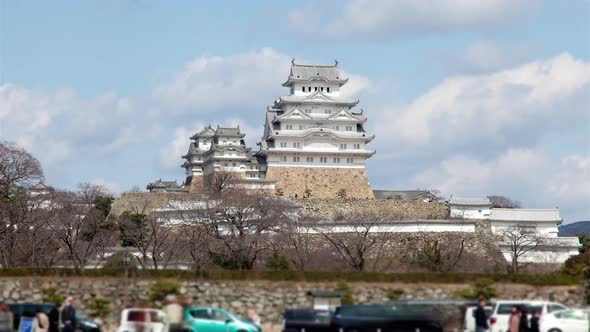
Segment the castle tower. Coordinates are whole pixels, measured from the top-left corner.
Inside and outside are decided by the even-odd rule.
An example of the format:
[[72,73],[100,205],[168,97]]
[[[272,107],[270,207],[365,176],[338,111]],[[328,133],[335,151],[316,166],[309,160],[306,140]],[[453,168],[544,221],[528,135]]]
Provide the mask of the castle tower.
[[366,118],[362,112],[351,111],[359,102],[347,99],[340,95],[340,88],[347,83],[348,79],[342,76],[337,64],[330,66],[296,64],[293,60],[289,77],[283,86],[290,88],[290,95],[278,98],[266,113],[265,129],[258,154],[266,158],[267,168],[266,177],[276,181],[276,188],[287,196],[329,198],[335,197],[344,192],[350,198],[373,198],[366,171],[366,159],[376,153],[365,146],[375,138],[367,134],[365,128]]
[[[244,140],[245,134],[241,132],[239,127],[225,128],[217,126],[215,129],[210,126],[206,126],[205,128],[191,137],[192,142],[190,143],[188,153],[181,157],[186,160],[182,167],[185,168],[186,176],[185,184],[192,191],[202,191],[204,182],[203,178],[217,172],[230,172],[235,175],[235,180],[242,179],[246,180],[250,183],[258,182],[262,183],[264,178],[264,165],[260,165],[256,156],[252,153],[251,148],[247,147]],[[274,182],[270,181],[272,184],[274,189]]]

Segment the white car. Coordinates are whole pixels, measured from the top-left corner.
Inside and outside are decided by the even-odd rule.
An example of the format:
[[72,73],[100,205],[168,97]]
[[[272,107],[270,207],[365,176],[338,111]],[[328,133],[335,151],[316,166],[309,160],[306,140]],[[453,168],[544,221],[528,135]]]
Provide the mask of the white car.
[[541,316],[540,323],[540,332],[586,332],[590,331],[590,322],[588,313],[581,310],[563,310]]
[[120,325],[116,332],[169,332],[169,325],[167,322],[166,315],[163,311],[155,309],[133,308],[129,309],[122,310]]
[[[500,300],[495,303],[490,320],[490,332],[506,332],[508,329],[508,323],[512,308],[514,306],[521,308],[525,308],[529,314],[528,318],[530,318],[530,314],[535,311],[539,312],[542,317],[548,314],[569,309],[565,306],[559,303],[542,301],[517,300],[505,301]],[[567,330],[562,332],[568,332]]]
[[[471,306],[473,307],[467,307],[466,309],[464,321],[464,331],[467,332],[475,332],[475,319],[473,315],[475,310],[477,307],[475,306]],[[489,320],[489,318],[491,314],[493,308],[490,306],[485,306],[484,309],[485,313]]]

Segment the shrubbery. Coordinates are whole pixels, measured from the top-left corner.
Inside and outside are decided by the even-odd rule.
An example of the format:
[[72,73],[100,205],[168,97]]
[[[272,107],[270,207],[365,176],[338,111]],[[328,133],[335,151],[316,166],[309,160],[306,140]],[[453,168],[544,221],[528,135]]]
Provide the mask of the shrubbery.
[[498,291],[493,287],[494,281],[488,278],[479,278],[473,285],[472,290],[461,290],[456,292],[455,295],[468,299],[478,300],[483,299],[488,301],[496,296]]
[[[185,280],[201,279],[206,280],[253,280],[286,281],[331,282],[399,282],[406,283],[421,282],[444,283],[469,283],[479,278],[487,278],[497,282],[505,282],[518,283],[538,286],[561,285],[580,285],[583,278],[581,275],[574,275],[558,272],[543,274],[521,274],[517,275],[501,274],[444,273],[379,273],[375,272],[333,271],[326,272],[318,271],[303,272],[299,271],[289,271],[215,270],[194,272],[181,270],[136,270],[135,277],[148,279],[155,278]],[[92,277],[125,277],[125,269],[97,269],[77,271],[73,269],[0,269],[0,277],[42,276],[47,277],[77,277],[81,276]]]

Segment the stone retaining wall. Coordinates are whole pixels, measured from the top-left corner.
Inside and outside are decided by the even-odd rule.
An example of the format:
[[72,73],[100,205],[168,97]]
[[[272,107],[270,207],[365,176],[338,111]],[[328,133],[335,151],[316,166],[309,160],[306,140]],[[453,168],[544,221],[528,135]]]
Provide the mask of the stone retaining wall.
[[292,197],[306,197],[306,190],[310,190],[311,197],[316,198],[336,198],[339,191],[344,189],[347,197],[352,198],[372,199],[374,196],[368,181],[367,173],[365,168],[331,168],[309,167],[277,167],[269,166],[265,178],[277,181],[276,187],[277,191],[282,191],[284,195]]
[[[311,303],[306,294],[309,290],[333,290],[336,283],[319,283],[252,281],[235,282],[225,281],[189,281],[181,283],[181,292],[191,305],[218,306],[243,314],[248,307],[256,308],[264,322],[280,323],[284,309],[291,308],[309,307]],[[128,302],[147,303],[150,286],[156,281],[115,278],[51,278],[32,277],[28,278],[0,278],[0,302],[12,303],[19,302],[41,302],[43,288],[58,287],[60,294],[73,296],[81,313],[89,315],[88,306],[92,298],[96,296],[111,299],[113,312],[107,321],[116,322],[125,302],[126,294],[130,294]],[[458,290],[470,288],[470,285],[456,284],[436,284],[368,283],[349,283],[356,303],[377,303],[387,301],[387,293],[393,289],[400,289],[404,291],[401,299],[444,299],[455,298],[454,293]],[[496,288],[501,299],[551,299],[570,306],[582,305],[584,291],[582,287],[570,286],[537,287],[514,284],[496,284]]]

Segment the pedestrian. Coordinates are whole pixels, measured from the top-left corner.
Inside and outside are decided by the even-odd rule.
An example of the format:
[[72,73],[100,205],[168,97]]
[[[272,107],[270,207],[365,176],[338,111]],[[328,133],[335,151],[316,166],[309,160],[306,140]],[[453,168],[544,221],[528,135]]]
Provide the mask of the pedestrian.
[[73,297],[68,297],[63,308],[61,318],[63,324],[63,328],[61,332],[76,332],[76,310],[74,305],[75,303]]
[[530,323],[530,332],[540,332],[539,321],[540,319],[540,315],[539,311],[534,311],[531,318]]
[[48,316],[40,309],[38,309],[40,308],[36,309],[35,318],[33,328],[33,332],[48,332],[49,330],[49,325],[50,325]]
[[517,306],[513,306],[511,310],[511,314],[509,320],[509,328],[508,332],[519,332],[520,324],[520,314],[519,309]]
[[167,295],[165,299],[166,305],[162,309],[166,315],[168,321],[170,325],[169,332],[176,332],[182,330],[183,316],[183,307],[179,303],[175,295]]
[[247,319],[254,324],[259,327],[261,326],[261,321],[260,316],[259,316],[254,308],[251,307],[247,309]]
[[48,319],[49,317],[49,332],[61,332],[63,327],[62,319],[61,317],[62,313],[63,305],[62,303],[55,303],[54,307],[52,309],[49,314]]
[[529,332],[529,328],[528,313],[526,309],[527,308],[522,308],[520,311],[519,331],[520,332]]
[[14,326],[13,314],[11,310],[9,305],[2,303],[0,303],[0,332],[9,332],[13,330]]
[[475,319],[476,332],[484,332],[488,330],[489,328],[487,318],[484,307],[485,307],[485,300],[481,299],[476,309],[473,313],[473,315]]

